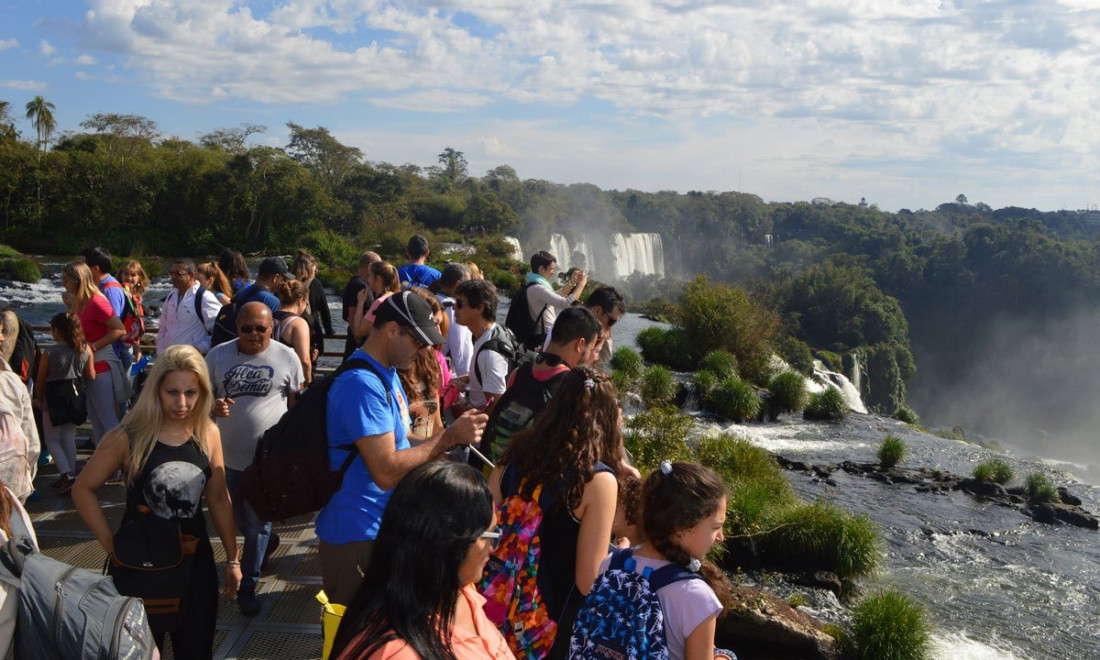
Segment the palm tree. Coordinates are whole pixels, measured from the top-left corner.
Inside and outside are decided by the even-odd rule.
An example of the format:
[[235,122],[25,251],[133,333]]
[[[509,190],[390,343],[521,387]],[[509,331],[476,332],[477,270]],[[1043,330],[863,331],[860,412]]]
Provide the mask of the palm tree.
[[38,135],[38,146],[43,151],[56,127],[56,122],[53,116],[54,104],[45,100],[37,94],[34,99],[26,104],[26,118],[30,120]]

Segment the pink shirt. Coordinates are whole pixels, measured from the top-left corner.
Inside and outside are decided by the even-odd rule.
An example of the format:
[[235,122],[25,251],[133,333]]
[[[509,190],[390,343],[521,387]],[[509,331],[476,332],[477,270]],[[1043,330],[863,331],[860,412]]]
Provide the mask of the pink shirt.
[[[90,345],[105,336],[109,330],[105,323],[114,315],[113,309],[107,298],[100,294],[96,294],[76,314],[81,323],[86,340]],[[109,372],[109,367],[106,361],[99,361],[94,364],[96,374]]]
[[[457,660],[515,660],[515,657],[498,629],[488,619],[482,610],[485,600],[476,590],[473,585],[466,585],[460,592],[466,599],[473,613],[476,633],[463,637],[464,631],[455,629],[452,634],[452,650]],[[387,643],[365,660],[419,660],[419,657],[405,641],[399,639]]]

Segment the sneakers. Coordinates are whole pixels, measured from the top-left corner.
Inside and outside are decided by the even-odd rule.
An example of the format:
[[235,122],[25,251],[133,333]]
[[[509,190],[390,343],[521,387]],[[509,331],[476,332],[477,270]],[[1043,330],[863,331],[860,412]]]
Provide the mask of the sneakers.
[[242,616],[253,616],[259,613],[261,608],[261,604],[254,590],[247,591],[242,590],[237,593],[237,602]]
[[272,532],[269,537],[263,560],[260,568],[261,572],[266,572],[270,558],[278,547],[280,543],[280,538],[278,534],[274,532]]
[[57,486],[58,494],[63,496],[70,495],[73,484],[75,480],[75,476],[71,474],[63,474]]

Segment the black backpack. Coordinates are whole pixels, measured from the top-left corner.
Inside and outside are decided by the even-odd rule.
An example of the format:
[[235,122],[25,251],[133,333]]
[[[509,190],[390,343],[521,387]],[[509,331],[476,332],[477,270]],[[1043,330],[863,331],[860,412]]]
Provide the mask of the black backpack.
[[533,374],[533,363],[526,363],[518,368],[512,383],[500,398],[488,421],[479,447],[481,452],[493,462],[497,461],[515,433],[529,426],[536,415],[544,409],[558,384],[569,371],[564,370],[544,381],[537,380]]
[[337,377],[348,370],[360,368],[368,369],[380,379],[387,394],[387,401],[393,401],[388,380],[370,363],[360,358],[344,362],[331,374],[304,391],[294,406],[284,413],[278,422],[264,433],[257,446],[253,463],[245,470],[243,490],[245,497],[263,521],[283,520],[320,510],[340,488],[345,473],[359,453],[354,443],[335,447],[349,452],[338,472],[330,468],[326,415],[328,393]]
[[[538,340],[536,319],[540,319],[547,306],[542,309],[537,317],[533,318],[531,312],[528,299],[528,288],[537,285],[531,281],[523,285],[517,295],[513,297],[504,324],[518,341],[531,350],[537,351],[543,348]],[[544,338],[546,329],[542,329],[542,335]]]
[[[259,284],[253,283],[240,290],[218,312],[211,335],[211,348],[237,338],[236,317],[241,306],[250,301],[254,295],[266,289]],[[200,285],[200,290],[196,297],[196,313],[201,319],[201,295],[205,290]]]
[[510,373],[519,366],[533,361],[536,353],[526,351],[508,327],[496,324],[493,337],[480,346],[473,357],[472,362],[476,378],[479,383],[483,383],[481,373],[478,363],[478,358],[482,352],[487,350],[498,353],[506,358],[508,362],[508,372]]
[[34,374],[38,349],[33,334],[32,325],[23,318],[16,314],[11,306],[5,306],[0,309],[0,314],[10,311],[16,316],[18,327],[18,333],[15,340],[14,350],[9,360],[10,367],[25,384]]

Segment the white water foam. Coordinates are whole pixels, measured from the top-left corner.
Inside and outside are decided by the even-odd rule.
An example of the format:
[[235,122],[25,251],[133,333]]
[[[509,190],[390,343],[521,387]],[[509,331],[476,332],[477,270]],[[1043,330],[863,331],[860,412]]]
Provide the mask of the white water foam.
[[971,638],[965,630],[958,632],[937,632],[932,634],[932,657],[945,660],[1023,660],[1028,657],[1005,643],[1002,647],[1001,642],[995,642],[996,645],[988,645]]

